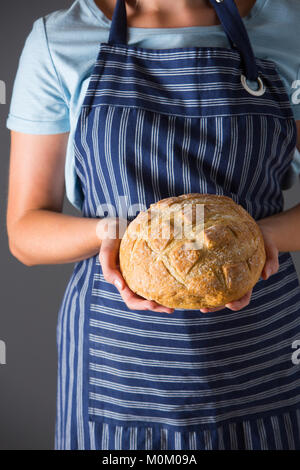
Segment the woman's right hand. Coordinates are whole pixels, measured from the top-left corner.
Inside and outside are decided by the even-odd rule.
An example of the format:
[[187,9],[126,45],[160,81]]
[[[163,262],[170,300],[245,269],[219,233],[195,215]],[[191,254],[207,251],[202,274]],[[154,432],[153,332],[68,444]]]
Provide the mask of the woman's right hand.
[[[105,217],[98,222],[97,231],[98,236],[101,240],[101,245],[99,254],[99,258],[104,278],[108,282],[114,284],[129,309],[136,310],[149,310],[168,313],[173,313],[174,309],[168,308],[161,305],[154,301],[148,300],[138,295],[131,290],[126,283],[121,273],[119,266],[119,248],[123,234],[120,225],[120,218]],[[124,225],[122,225],[124,233]],[[125,226],[127,226],[127,220]]]

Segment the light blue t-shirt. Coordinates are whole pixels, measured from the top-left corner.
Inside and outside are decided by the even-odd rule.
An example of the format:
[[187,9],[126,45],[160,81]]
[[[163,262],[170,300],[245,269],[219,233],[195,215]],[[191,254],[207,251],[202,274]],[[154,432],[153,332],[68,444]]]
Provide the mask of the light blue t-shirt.
[[[31,134],[56,134],[70,131],[65,166],[66,196],[75,207],[80,208],[82,203],[79,182],[74,167],[73,142],[74,134],[81,107],[101,42],[107,42],[111,22],[97,6],[93,0],[76,0],[69,8],[55,11],[34,21],[32,29],[26,39],[19,61],[6,125],[8,129]],[[284,82],[296,120],[300,120],[300,93],[292,87],[296,80],[300,80],[300,40],[299,35],[300,13],[300,0],[257,0],[250,13],[243,19],[256,57],[272,60],[277,64],[277,69]],[[128,43],[145,48],[166,48],[204,46],[230,47],[227,37],[221,25],[172,28],[128,28]],[[290,170],[285,176],[284,189],[292,186],[299,177],[300,171],[300,153],[296,151]]]

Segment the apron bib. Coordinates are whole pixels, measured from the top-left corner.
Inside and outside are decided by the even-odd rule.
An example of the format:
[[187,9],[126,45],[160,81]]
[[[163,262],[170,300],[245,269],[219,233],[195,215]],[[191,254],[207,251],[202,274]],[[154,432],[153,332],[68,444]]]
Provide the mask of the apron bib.
[[[84,423],[66,438],[71,447],[111,449],[292,448],[299,446],[299,367],[292,363],[292,342],[300,337],[300,289],[297,275],[290,253],[279,253],[280,270],[266,281],[260,279],[254,287],[250,305],[236,312],[226,309],[204,315],[198,310],[175,310],[173,314],[128,309],[115,287],[104,280],[98,256],[76,263],[65,298],[74,296],[79,313],[77,343],[83,352],[77,391]],[[121,216],[130,220],[152,203],[166,197],[193,192],[227,195],[243,206],[256,220],[283,211],[281,180],[292,160],[297,138],[296,126],[285,88],[272,61],[254,57],[246,30],[233,0],[211,1],[229,40],[230,47],[190,47],[154,50],[128,45],[125,1],[117,0],[107,44],[102,42],[79,117],[74,144],[76,172],[81,182],[84,199],[82,215],[86,217]],[[58,335],[60,346],[66,333],[63,319],[68,315],[67,299],[62,306]],[[60,377],[59,392],[64,379]]]

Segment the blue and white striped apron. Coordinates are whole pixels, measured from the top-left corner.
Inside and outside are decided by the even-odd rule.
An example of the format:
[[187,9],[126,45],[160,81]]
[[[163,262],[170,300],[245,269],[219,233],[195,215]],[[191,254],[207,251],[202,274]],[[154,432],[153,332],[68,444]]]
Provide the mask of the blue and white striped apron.
[[[175,310],[173,314],[128,309],[116,288],[104,279],[97,255],[76,263],[60,308],[57,330],[58,362],[57,412],[55,449],[166,449],[170,450],[223,449],[300,449],[300,366],[293,363],[293,342],[300,339],[300,286],[290,252],[280,252],[278,272],[265,281],[261,279],[254,287],[250,305],[237,312],[226,309],[204,315],[197,310]],[[84,199],[82,216],[124,215],[124,200],[130,221],[137,213],[159,199],[191,192],[223,194],[241,204],[256,220],[283,211],[281,179],[291,162],[296,144],[296,126],[286,91],[273,62],[254,57],[245,27],[233,0],[211,1],[226,32],[231,47],[190,47],[154,50],[128,45],[125,0],[117,0],[108,43],[101,43],[78,121],[74,144],[76,167]],[[265,88],[265,94],[252,95],[251,89],[259,76]],[[241,83],[241,74],[246,77],[250,92]]]

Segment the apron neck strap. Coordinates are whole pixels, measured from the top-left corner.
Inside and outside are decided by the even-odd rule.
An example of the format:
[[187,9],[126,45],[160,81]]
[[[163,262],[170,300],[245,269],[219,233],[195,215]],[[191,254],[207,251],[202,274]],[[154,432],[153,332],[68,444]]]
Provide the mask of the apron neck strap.
[[125,0],[117,0],[115,8],[113,14],[110,30],[108,44],[127,44],[127,18],[126,11]]
[[[219,19],[224,29],[232,48],[236,48],[240,52],[243,62],[246,78],[251,81],[257,80],[258,74],[255,58],[247,32],[234,0],[209,0],[211,4],[214,8]],[[127,21],[125,0],[117,0],[112,19],[109,36],[108,43],[113,45],[118,44],[127,45]]]
[[232,47],[237,49],[240,53],[243,60],[243,64],[245,71],[246,78],[249,80],[257,80],[258,76],[258,72],[255,58],[246,28],[234,0],[209,0],[214,8],[221,23],[230,42]]

